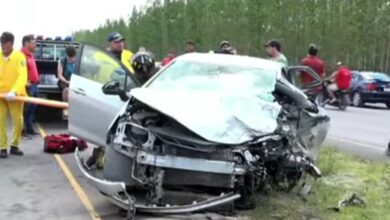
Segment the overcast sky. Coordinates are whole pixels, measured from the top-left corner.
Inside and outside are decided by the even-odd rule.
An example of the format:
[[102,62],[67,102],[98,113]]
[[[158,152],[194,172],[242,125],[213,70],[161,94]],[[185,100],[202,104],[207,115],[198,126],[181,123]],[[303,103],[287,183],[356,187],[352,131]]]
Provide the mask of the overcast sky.
[[10,0],[2,1],[0,17],[0,32],[9,31],[15,34],[16,38],[16,46],[20,46],[20,40],[22,36],[28,34],[43,35],[47,37],[63,36],[71,34],[74,31],[82,29],[91,29],[96,28],[108,19],[116,19],[122,17],[127,17],[132,11],[134,5],[138,6],[146,4],[146,0]]

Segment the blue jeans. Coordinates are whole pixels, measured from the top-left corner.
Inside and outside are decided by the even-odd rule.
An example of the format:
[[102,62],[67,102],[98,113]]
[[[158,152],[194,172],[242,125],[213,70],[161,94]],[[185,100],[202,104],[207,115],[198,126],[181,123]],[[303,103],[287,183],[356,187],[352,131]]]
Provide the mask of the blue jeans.
[[[38,105],[32,104],[27,104],[25,114],[25,130],[28,132],[34,130],[34,125],[33,123],[35,119],[35,113],[37,106]],[[28,89],[28,93],[30,97],[38,97],[39,90],[38,89],[38,84],[31,84],[29,88]]]

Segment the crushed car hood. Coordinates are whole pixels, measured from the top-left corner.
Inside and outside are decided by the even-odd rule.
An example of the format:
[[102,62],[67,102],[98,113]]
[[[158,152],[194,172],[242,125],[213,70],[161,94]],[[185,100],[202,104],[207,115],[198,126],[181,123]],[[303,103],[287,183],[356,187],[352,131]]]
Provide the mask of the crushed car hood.
[[273,97],[269,96],[274,89],[274,85],[270,84],[264,89],[257,88],[257,91],[251,90],[238,92],[234,91],[214,92],[204,92],[197,90],[196,91],[183,89],[179,91],[156,88],[138,88],[131,91],[131,96],[158,111],[174,119],[198,135],[209,141],[225,144],[239,144],[250,141],[259,136],[269,134],[274,132],[277,126],[277,119],[281,106],[273,101]]

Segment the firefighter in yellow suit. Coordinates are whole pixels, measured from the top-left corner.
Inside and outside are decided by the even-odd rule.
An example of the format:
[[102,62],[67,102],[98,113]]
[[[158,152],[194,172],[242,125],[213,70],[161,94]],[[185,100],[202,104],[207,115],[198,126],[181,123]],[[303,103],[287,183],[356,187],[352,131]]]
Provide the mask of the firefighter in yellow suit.
[[4,32],[1,36],[0,41],[1,41],[0,64],[0,93],[6,94],[6,99],[0,99],[0,160],[8,157],[7,119],[8,113],[11,115],[13,126],[13,137],[11,144],[10,154],[20,156],[24,154],[19,148],[19,144],[21,137],[23,126],[23,109],[24,103],[19,101],[14,100],[16,96],[26,96],[27,72],[26,58],[22,52],[13,49],[14,37],[12,33]]

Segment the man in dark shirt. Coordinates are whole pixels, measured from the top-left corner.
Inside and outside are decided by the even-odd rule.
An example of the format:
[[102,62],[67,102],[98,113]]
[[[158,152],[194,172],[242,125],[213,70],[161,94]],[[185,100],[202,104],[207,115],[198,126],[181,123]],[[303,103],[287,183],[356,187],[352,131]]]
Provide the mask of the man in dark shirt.
[[[325,62],[317,56],[318,52],[318,46],[314,44],[310,44],[308,50],[308,56],[301,61],[301,65],[307,66],[313,69],[321,78],[325,78],[326,74]],[[314,81],[314,78],[309,74],[305,72],[304,71],[301,75],[301,79],[303,84],[308,84],[313,81]]]

